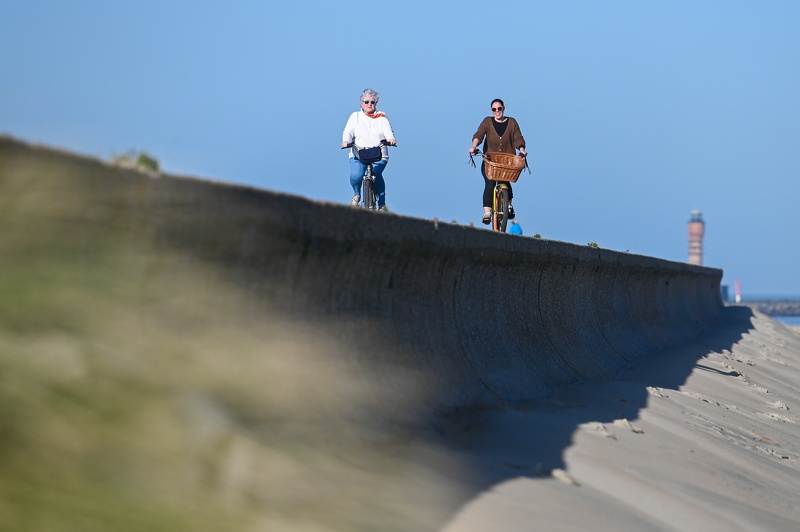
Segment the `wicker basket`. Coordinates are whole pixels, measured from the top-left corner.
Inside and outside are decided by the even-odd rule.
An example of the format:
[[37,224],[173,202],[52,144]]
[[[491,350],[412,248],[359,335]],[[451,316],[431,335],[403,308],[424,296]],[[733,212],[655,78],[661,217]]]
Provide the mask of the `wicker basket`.
[[516,182],[525,166],[525,158],[515,155],[499,152],[489,152],[484,155],[485,170],[486,176],[489,180],[496,181]]

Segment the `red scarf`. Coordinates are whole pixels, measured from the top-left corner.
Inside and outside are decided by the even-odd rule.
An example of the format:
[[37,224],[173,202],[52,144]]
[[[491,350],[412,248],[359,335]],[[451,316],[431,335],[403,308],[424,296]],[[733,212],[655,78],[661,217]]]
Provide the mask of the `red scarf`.
[[369,117],[374,119],[387,116],[385,114],[385,113],[377,111],[373,113],[366,113],[364,110],[364,114]]

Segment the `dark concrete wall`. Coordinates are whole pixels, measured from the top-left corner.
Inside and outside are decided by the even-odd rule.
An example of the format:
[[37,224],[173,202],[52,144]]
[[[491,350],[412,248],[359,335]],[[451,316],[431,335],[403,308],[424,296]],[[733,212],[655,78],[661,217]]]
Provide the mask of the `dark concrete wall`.
[[219,278],[247,292],[247,311],[268,321],[275,311],[295,325],[298,343],[307,328],[324,330],[333,340],[348,346],[347,366],[366,373],[385,394],[402,404],[407,397],[426,407],[407,414],[413,418],[464,407],[510,403],[543,397],[555,385],[582,380],[609,379],[632,358],[682,344],[715,325],[724,307],[720,299],[720,270],[560,242],[492,233],[486,230],[362,210],[251,188],[176,176],[156,176],[110,166],[96,160],[0,137],[0,176],[7,205],[40,196],[58,200],[58,221],[68,230],[96,225],[120,229],[108,239],[140,250],[142,279],[172,265],[158,261],[160,255],[179,253],[207,265]]

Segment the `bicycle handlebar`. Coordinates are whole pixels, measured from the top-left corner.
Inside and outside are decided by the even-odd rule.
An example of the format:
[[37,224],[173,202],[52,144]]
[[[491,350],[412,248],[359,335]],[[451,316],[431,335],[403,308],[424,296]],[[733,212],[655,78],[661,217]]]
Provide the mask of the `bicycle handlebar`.
[[[475,148],[473,152],[469,155],[471,156],[476,155],[481,156],[485,155],[477,148]],[[525,154],[518,154],[516,155],[525,158],[527,157],[527,153]]]
[[[347,149],[354,148],[355,146],[356,149],[361,148],[354,143],[355,142],[351,142],[346,145],[340,149]],[[383,146],[393,147],[397,147],[397,144],[389,144],[387,140],[383,139],[380,141],[380,145]]]
[[483,154],[478,148],[475,148],[473,152],[469,153],[470,160],[469,160],[467,164],[471,164],[473,168],[476,168],[476,165],[474,161],[474,156],[478,156],[482,158]]

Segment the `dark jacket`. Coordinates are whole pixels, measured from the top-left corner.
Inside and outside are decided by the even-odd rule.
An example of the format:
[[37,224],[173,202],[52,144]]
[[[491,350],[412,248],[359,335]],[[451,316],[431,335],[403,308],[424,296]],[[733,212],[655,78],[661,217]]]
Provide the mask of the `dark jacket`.
[[519,126],[516,120],[511,117],[506,117],[508,123],[505,133],[503,137],[498,136],[493,123],[494,118],[490,116],[483,119],[472,138],[484,143],[482,150],[484,153],[491,152],[500,152],[512,154],[516,154],[516,150],[526,145]]

